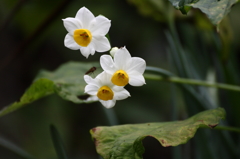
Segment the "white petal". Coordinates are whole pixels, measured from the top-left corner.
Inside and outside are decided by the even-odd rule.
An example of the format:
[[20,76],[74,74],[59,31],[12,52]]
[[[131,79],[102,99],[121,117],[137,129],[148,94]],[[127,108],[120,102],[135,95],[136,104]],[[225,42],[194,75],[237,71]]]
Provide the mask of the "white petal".
[[146,64],[145,60],[141,59],[143,58],[136,57],[132,57],[132,60],[128,67],[126,71],[127,73],[132,71],[136,71],[142,74],[143,74],[146,68]]
[[129,84],[133,86],[143,86],[141,85],[146,84],[145,81],[145,80],[142,74],[137,72],[133,72],[133,70],[131,74],[127,74],[129,75]]
[[67,19],[62,19],[63,21],[64,26],[66,29],[70,34],[70,35],[74,35],[73,34],[76,29],[81,29],[82,27],[81,28],[81,23],[75,18],[65,18]]
[[[125,99],[130,96],[130,94],[126,89],[122,88],[121,91],[115,91],[117,92],[114,91],[114,98],[116,100],[121,100]],[[113,90],[116,90],[114,88],[113,88]],[[119,86],[114,86],[117,87]]]
[[114,63],[112,57],[109,55],[102,55],[100,58],[100,64],[103,70],[110,74],[114,74],[115,70]]
[[93,83],[93,78],[88,75],[84,75],[84,79],[87,84],[89,84]]
[[96,36],[92,38],[92,42],[90,43],[93,43],[94,47],[97,52],[105,52],[109,50],[110,50],[111,47],[109,42],[107,38],[104,36]]
[[85,88],[85,92],[83,92],[91,95],[97,95],[97,94],[99,87],[98,87],[94,85],[87,85]]
[[83,28],[88,29],[89,29],[90,24],[95,18],[91,11],[90,11],[85,7],[81,7],[83,8],[80,8],[75,17],[77,19],[81,22]]
[[68,33],[65,37],[64,42],[65,47],[70,48],[68,49],[76,50],[80,49],[80,47],[74,40],[72,36]]
[[90,101],[88,102],[93,101],[98,101],[100,99],[98,97],[94,95],[95,96],[91,96],[85,100],[83,101]]
[[108,109],[113,107],[114,105],[115,107],[116,100],[109,100],[105,101],[103,100],[99,100],[102,104],[104,107],[108,108]]
[[96,79],[94,79],[90,76],[88,75],[84,75],[84,79],[86,83],[92,85],[99,86]]
[[108,32],[110,28],[111,24],[111,21],[107,18],[103,16],[100,15],[96,17],[95,20],[96,21],[93,21],[89,29],[91,32],[93,37],[94,36],[96,35],[96,36],[100,35],[105,36]]
[[98,84],[101,86],[106,85],[110,87],[114,86],[113,85],[113,83],[111,81],[111,76],[113,75],[108,74],[108,73],[104,71],[98,75],[95,79],[98,80]]
[[94,55],[95,54],[95,50],[94,45],[92,42],[87,46],[89,50],[91,55]]
[[95,79],[100,79],[98,80],[105,79],[106,74],[107,73],[103,71],[102,73],[101,71],[101,73],[97,75]]
[[90,50],[90,54],[93,55],[95,54],[95,49],[92,47]]
[[89,44],[87,47],[80,47],[80,50],[83,56],[85,56],[87,59],[90,54],[92,54],[92,56],[95,52],[95,50],[93,46]]
[[117,50],[114,56],[114,61],[117,68],[118,69],[122,69],[124,70],[129,66],[126,64],[131,63],[131,56],[127,49],[125,47],[123,48],[119,48],[121,49]]

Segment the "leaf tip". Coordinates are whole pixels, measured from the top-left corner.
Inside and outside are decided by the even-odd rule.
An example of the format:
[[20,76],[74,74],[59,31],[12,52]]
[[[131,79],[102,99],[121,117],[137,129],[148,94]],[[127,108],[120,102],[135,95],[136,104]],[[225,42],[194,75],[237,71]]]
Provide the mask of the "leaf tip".
[[90,128],[90,133],[92,137],[92,141],[93,140],[96,147],[98,146],[99,142],[99,140],[97,140],[94,134],[97,133],[95,132],[101,128],[96,127],[91,129]]
[[211,128],[215,128],[218,124],[214,124],[210,125],[212,124],[207,125]]
[[90,129],[91,133],[95,133],[99,128],[95,127],[96,128],[92,128],[91,131]]

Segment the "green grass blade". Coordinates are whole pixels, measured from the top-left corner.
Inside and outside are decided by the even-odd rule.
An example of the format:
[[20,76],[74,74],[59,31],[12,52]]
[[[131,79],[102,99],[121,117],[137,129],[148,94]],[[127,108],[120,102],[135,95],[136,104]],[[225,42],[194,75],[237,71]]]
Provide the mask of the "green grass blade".
[[57,154],[59,159],[68,159],[67,154],[64,147],[62,140],[59,133],[55,127],[54,125],[50,125],[50,130],[53,143]]
[[33,157],[25,151],[17,146],[11,142],[5,139],[0,137],[0,146],[5,148],[9,150],[17,155],[22,158],[27,159],[34,159],[34,157]]

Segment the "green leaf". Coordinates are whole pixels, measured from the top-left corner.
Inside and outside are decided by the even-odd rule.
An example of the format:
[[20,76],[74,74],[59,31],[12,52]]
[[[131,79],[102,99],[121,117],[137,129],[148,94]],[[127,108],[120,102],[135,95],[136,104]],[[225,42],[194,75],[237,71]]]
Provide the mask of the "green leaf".
[[0,137],[0,147],[3,147],[8,150],[19,156],[20,158],[27,159],[34,159],[34,157],[30,155],[30,154],[21,148],[19,147],[15,144],[5,139]]
[[180,10],[183,14],[187,14],[187,13],[190,9],[190,8],[189,4],[198,2],[198,0],[169,0],[176,9]]
[[23,107],[24,106],[33,102],[34,101],[39,99],[43,97],[51,94],[54,93],[54,83],[50,80],[41,78],[37,80],[31,85],[20,99],[21,100],[17,101],[1,110],[0,113],[0,117],[5,115],[11,112]]
[[69,62],[59,67],[56,71],[52,72],[42,70],[38,75],[30,87],[26,91],[20,99],[20,100],[6,107],[0,111],[0,117],[5,115],[22,107],[33,102],[34,101],[51,94],[56,93],[61,97],[66,100],[71,101],[75,103],[89,103],[94,101],[87,101],[88,95],[84,94],[84,88],[86,84],[83,77],[88,70],[93,67],[97,67],[97,71],[92,73],[92,76],[96,76],[101,70],[99,67],[99,63],[87,63],[73,62]]
[[207,126],[213,128],[218,125],[219,121],[225,117],[225,110],[219,107],[219,108],[209,110],[201,112],[183,121],[166,122],[158,123],[132,124],[123,125],[108,127],[105,126],[93,128],[90,132],[95,142],[96,148],[98,153],[105,159],[122,159],[129,158],[141,159],[144,152],[144,148],[142,144],[143,139],[148,136],[153,137],[159,141],[162,146],[166,147],[171,146],[175,146],[186,143],[190,139],[194,136],[197,130],[201,126]]
[[208,17],[214,25],[215,25],[219,24],[224,17],[230,12],[232,5],[238,2],[238,0],[169,0],[175,8],[180,10],[183,14],[187,14],[187,13],[190,9],[190,7],[198,8],[199,9],[208,16]]
[[53,81],[55,86],[55,90],[58,95],[64,99],[67,100],[71,101],[75,103],[87,103],[89,102],[83,99],[81,97],[85,98],[84,95],[84,89],[86,85],[86,83],[83,78],[83,77],[88,70],[93,67],[97,67],[97,70],[90,74],[94,77],[95,76],[101,71],[102,71],[99,66],[99,63],[91,62],[93,63],[75,62],[68,62],[68,63],[61,65],[57,70],[53,72],[47,71],[41,71],[37,77],[37,79],[41,78],[45,78],[49,79]]

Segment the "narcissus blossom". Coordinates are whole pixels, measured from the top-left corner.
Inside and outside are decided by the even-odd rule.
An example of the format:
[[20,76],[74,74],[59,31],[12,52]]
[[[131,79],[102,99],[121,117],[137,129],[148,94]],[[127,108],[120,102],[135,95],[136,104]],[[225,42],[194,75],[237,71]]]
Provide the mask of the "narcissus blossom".
[[105,36],[108,32],[111,25],[111,23],[109,19],[101,15],[94,17],[94,15],[85,7],[81,7],[83,8],[80,8],[75,17],[76,18],[69,18],[63,19],[63,22],[64,26],[68,32],[68,33],[65,37],[64,43],[66,47],[73,50],[78,50],[79,48],[82,54],[82,55],[88,58],[89,54],[94,55],[95,51],[100,52],[104,52],[109,50],[110,48],[110,44],[108,40]]
[[145,84],[145,80],[143,76],[143,74],[146,68],[146,62],[142,58],[136,57],[131,57],[130,52],[129,54],[128,50],[124,47],[117,50],[116,51],[113,58],[109,55],[102,55],[100,58],[100,64],[104,71],[111,75],[111,79],[112,83],[118,86],[124,86],[128,84],[128,83],[133,86],[141,86]]
[[93,98],[95,98],[97,97],[102,104],[104,106],[107,108],[111,108],[115,105],[116,101],[117,100],[121,100],[125,99],[130,96],[130,94],[127,90],[122,87],[114,85],[111,81],[111,75],[110,75],[105,72],[101,72],[94,80],[91,76],[87,75],[84,75],[84,79],[87,84],[87,85],[85,88],[85,93],[86,93],[93,96]]

